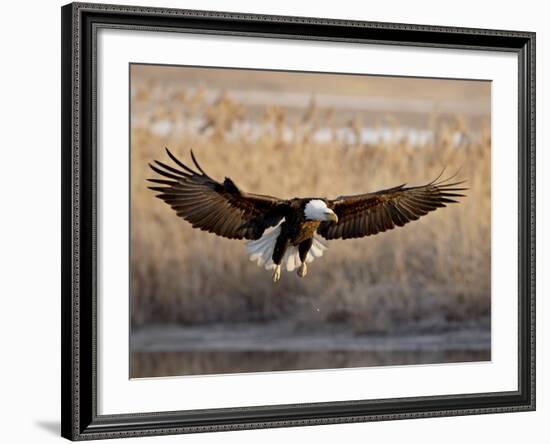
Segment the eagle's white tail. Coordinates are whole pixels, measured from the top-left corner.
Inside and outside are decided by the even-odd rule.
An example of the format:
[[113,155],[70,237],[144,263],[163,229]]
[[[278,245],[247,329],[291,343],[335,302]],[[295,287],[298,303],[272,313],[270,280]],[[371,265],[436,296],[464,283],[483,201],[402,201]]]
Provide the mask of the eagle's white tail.
[[[250,260],[255,262],[259,266],[264,266],[266,270],[274,269],[275,265],[272,259],[274,247],[281,230],[280,225],[284,220],[279,224],[270,230],[265,232],[263,236],[259,239],[247,242],[246,245]],[[298,247],[293,246],[289,246],[286,251],[281,264],[287,271],[291,272],[301,265]],[[314,235],[313,242],[306,258],[306,263],[311,263],[314,259],[322,256],[324,252],[328,247],[319,235]]]

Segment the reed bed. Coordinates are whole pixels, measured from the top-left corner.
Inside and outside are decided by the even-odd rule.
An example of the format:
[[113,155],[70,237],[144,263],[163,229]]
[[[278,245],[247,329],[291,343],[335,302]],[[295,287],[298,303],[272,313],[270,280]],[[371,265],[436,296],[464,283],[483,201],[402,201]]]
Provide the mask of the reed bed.
[[[267,105],[262,109],[250,109],[231,97],[231,92],[220,91],[216,100],[207,100],[202,88],[167,87],[153,79],[136,77],[132,82],[131,173],[131,314],[132,326],[163,323],[189,325],[226,322],[262,322],[292,318],[297,328],[314,329],[330,323],[350,325],[357,334],[439,331],[473,327],[490,328],[491,218],[491,145],[489,128],[472,130],[470,117],[431,115],[428,128],[432,137],[419,144],[403,138],[399,120],[386,115],[384,124],[394,136],[364,142],[361,129],[381,124],[360,118],[344,119],[333,110],[317,108],[314,99],[302,110]],[[325,256],[312,262],[306,279],[284,271],[281,282],[273,285],[270,273],[249,261],[242,241],[229,240],[194,229],[147,189],[146,179],[156,175],[147,166],[155,159],[166,160],[165,146],[187,163],[191,147],[208,175],[220,180],[229,175],[241,189],[280,197],[321,196],[332,198],[342,194],[356,194],[406,183],[413,185],[425,183],[437,177],[446,166],[444,176],[457,172],[470,189],[460,204],[441,209],[405,226],[365,239],[331,241]]]

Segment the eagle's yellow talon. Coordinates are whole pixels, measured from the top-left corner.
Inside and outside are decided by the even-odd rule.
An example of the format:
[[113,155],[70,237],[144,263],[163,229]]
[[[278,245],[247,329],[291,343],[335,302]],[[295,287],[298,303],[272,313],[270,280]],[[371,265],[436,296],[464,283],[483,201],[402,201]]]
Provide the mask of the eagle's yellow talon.
[[273,278],[273,282],[277,283],[280,279],[281,273],[281,267],[280,265],[276,265],[275,269],[272,276]]
[[299,277],[305,277],[307,273],[307,266],[305,262],[303,262],[298,269],[297,273]]

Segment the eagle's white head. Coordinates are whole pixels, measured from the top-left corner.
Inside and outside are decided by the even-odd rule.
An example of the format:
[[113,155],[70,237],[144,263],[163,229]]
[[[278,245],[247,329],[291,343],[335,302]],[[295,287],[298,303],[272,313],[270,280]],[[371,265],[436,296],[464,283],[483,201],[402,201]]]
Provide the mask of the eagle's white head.
[[334,211],[327,207],[326,203],[320,199],[311,199],[306,205],[304,211],[305,216],[307,220],[325,221],[329,221],[338,222],[338,218]]

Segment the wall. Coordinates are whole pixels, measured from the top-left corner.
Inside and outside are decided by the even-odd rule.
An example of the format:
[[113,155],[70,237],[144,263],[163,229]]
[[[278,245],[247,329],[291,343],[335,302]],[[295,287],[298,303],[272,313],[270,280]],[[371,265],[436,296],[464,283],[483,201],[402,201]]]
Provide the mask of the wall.
[[[58,440],[60,400],[59,388],[60,356],[59,338],[60,208],[59,110],[60,0],[12,2],[3,5],[2,56],[0,112],[3,120],[1,145],[3,157],[0,166],[2,206],[0,222],[1,298],[0,323],[3,354],[2,377],[0,381],[2,432],[6,442],[46,442]],[[548,236],[542,234],[543,219],[548,220],[548,205],[543,209],[541,196],[550,189],[540,173],[547,158],[542,151],[544,132],[545,110],[550,102],[549,91],[544,85],[542,72],[549,59],[550,35],[545,28],[550,20],[541,3],[531,0],[520,2],[484,2],[464,0],[454,5],[438,1],[355,2],[351,0],[325,3],[283,0],[258,3],[242,0],[224,2],[211,0],[167,1],[118,1],[119,3],[291,15],[308,15],[381,21],[537,31],[538,105],[538,238],[539,242],[538,279],[538,411],[533,413],[510,414],[269,430],[140,439],[136,442],[232,443],[333,441],[372,442],[395,442],[401,440],[430,443],[471,441],[514,442],[527,439],[543,442],[538,433],[548,428],[543,426],[550,418],[550,394],[543,378],[547,359],[542,353],[542,344],[548,340],[548,330],[540,320],[549,317],[548,304],[543,301],[544,285],[542,249],[548,246]]]

